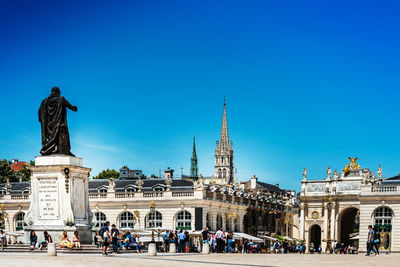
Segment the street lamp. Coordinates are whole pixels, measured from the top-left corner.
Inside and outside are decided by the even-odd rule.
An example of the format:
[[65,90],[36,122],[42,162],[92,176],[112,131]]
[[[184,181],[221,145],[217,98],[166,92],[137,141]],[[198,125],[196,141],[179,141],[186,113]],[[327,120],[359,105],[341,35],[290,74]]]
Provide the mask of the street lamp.
[[331,197],[330,199],[329,197],[327,206],[328,210],[328,227],[327,231],[328,233],[328,237],[327,242],[328,240],[327,248],[330,253],[332,253],[331,238],[331,214],[333,206],[332,199]]
[[155,243],[154,236],[154,225],[155,209],[156,207],[154,202],[153,200],[150,204],[150,210],[151,222],[152,234],[152,238],[151,242],[154,243]]

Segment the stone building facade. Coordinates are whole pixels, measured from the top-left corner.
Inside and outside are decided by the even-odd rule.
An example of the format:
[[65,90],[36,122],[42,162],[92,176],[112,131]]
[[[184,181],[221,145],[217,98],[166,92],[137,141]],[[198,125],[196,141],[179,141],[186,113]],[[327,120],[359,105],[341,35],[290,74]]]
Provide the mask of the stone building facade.
[[294,217],[294,237],[305,241],[307,248],[312,242],[316,246],[321,245],[323,252],[329,252],[335,242],[346,245],[357,244],[360,251],[366,251],[368,225],[372,225],[381,235],[381,249],[388,251],[400,251],[400,216],[400,177],[383,178],[380,165],[376,173],[366,168],[362,168],[352,158],[341,174],[335,170],[333,173],[329,167],[325,178],[317,180],[311,180],[307,178],[307,169],[303,173],[302,188],[298,199],[300,208],[299,214]]

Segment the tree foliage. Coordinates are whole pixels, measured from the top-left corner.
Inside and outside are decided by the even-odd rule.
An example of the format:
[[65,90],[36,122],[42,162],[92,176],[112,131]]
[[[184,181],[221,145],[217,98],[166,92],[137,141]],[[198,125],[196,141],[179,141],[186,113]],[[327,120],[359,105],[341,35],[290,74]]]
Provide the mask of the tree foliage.
[[25,165],[22,170],[15,172],[15,174],[17,177],[19,181],[19,178],[21,178],[21,181],[30,181],[30,172],[28,168],[28,165]]
[[105,179],[112,178],[116,179],[119,178],[119,172],[118,172],[114,169],[108,169],[101,171],[98,175],[93,177],[93,179]]
[[8,160],[4,159],[0,161],[0,181],[1,183],[5,183],[8,177],[10,181],[11,182],[17,182],[18,180],[18,178],[16,174],[11,167],[11,166]]

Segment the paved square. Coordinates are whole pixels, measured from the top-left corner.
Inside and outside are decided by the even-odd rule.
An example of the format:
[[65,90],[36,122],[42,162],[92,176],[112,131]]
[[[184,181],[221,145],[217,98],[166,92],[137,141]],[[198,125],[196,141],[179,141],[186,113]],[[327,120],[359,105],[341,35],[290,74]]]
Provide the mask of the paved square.
[[67,255],[52,257],[42,255],[26,253],[27,254],[2,254],[0,260],[0,266],[34,266],[48,267],[61,266],[143,266],[149,267],[152,266],[172,266],[174,267],[183,266],[248,266],[252,267],[259,266],[290,266],[294,267],[303,266],[338,266],[342,267],[347,266],[386,266],[400,266],[400,254],[382,255],[378,257],[367,257],[363,255],[313,255],[309,254],[303,255],[295,254],[279,255],[257,254],[212,254],[208,255],[194,254],[178,254],[174,255],[162,254],[156,257],[150,257],[144,254],[130,254],[111,256],[105,257],[101,255]]

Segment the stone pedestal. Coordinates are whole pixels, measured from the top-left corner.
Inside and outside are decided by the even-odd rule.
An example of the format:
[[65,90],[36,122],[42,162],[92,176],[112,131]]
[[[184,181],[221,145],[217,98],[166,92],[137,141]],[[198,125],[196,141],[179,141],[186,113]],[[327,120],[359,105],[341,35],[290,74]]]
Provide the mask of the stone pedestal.
[[92,243],[92,237],[91,226],[92,215],[89,204],[88,193],[88,179],[91,169],[82,166],[82,159],[77,157],[62,155],[52,155],[50,156],[41,156],[35,158],[35,166],[30,166],[31,176],[31,200],[30,207],[25,217],[27,225],[25,228],[25,238],[28,243],[30,231],[34,230],[38,236],[39,240],[43,240],[43,232],[46,231],[51,235],[54,242],[59,242],[63,231],[67,231],[70,239],[75,231],[78,231],[82,243],[87,244]]
[[169,253],[176,253],[176,244],[174,243],[170,243],[169,246]]
[[47,247],[48,250],[47,253],[48,256],[57,256],[56,248],[56,244],[54,243],[49,243]]
[[203,244],[202,247],[202,254],[209,254],[210,253],[210,249],[209,244]]
[[156,256],[157,254],[156,248],[156,244],[154,243],[149,243],[148,250],[148,255],[151,256]]

